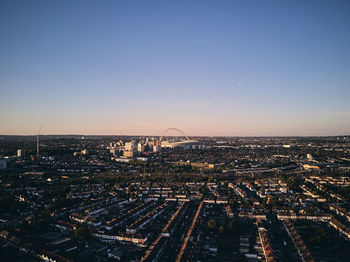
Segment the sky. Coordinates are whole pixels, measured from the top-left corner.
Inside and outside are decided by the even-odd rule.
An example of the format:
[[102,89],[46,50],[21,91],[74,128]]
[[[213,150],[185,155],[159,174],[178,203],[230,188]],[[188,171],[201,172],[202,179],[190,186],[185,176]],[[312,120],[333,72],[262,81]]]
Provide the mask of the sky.
[[188,135],[237,136],[293,136],[350,135],[350,1],[327,0],[277,1],[258,0],[232,1],[217,0],[153,1],[88,1],[34,1],[1,0],[0,5],[0,134],[36,134],[42,125],[42,134],[160,135],[166,128],[173,127],[180,129]]

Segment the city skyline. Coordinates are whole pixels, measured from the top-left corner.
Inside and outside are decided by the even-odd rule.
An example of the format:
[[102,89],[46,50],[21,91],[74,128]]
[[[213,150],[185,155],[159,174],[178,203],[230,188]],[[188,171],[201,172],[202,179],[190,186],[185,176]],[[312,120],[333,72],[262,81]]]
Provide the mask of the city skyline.
[[272,1],[146,1],[107,1],[100,3],[89,1],[32,2],[20,1],[2,1],[0,5],[0,120],[0,135],[35,135],[42,124],[42,134],[121,135],[160,135],[167,127],[177,127],[190,136],[309,136],[350,135],[350,87],[350,37],[348,33],[350,24],[350,4],[346,1],[294,1],[279,3]]

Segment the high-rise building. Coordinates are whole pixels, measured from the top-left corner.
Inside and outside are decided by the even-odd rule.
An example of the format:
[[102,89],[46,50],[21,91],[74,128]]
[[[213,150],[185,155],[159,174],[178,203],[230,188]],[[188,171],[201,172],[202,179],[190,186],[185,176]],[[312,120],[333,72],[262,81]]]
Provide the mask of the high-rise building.
[[135,145],[133,141],[125,143],[125,149],[128,151],[134,151],[135,149]]
[[18,149],[17,152],[17,157],[21,158],[22,156],[23,158],[23,150],[22,149]]
[[138,149],[137,147],[138,152],[144,152],[144,146],[141,142],[138,144]]
[[160,152],[160,148],[162,148],[158,145],[154,145],[153,148],[153,152]]
[[309,161],[313,161],[313,156],[311,154],[307,154],[307,158]]
[[0,159],[0,169],[6,169],[7,165],[7,163],[5,159]]
[[132,158],[134,156],[134,152],[131,150],[125,150],[124,152],[123,150],[123,155],[124,157],[128,157]]
[[115,157],[117,155],[118,151],[118,149],[114,147],[110,149],[110,153],[114,155]]

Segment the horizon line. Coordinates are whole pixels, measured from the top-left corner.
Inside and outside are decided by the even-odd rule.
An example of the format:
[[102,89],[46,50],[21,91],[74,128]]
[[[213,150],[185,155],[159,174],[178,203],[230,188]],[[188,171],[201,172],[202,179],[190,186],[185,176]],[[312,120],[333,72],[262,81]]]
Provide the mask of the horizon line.
[[[186,135],[189,137],[251,137],[249,138],[258,137],[346,137],[350,136],[350,134],[339,134],[337,135],[245,135],[192,135]],[[131,137],[135,136],[152,137],[161,137],[162,135],[158,135],[136,134],[71,134],[67,133],[69,134],[40,134],[40,136],[127,136]],[[0,136],[37,136],[37,134],[0,134]],[[163,135],[164,138],[165,137],[182,137],[182,135]]]

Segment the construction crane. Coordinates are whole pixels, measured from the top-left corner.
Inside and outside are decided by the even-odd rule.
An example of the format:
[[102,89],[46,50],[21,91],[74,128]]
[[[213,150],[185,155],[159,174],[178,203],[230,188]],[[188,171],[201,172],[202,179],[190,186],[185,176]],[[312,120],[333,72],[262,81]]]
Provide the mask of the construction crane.
[[36,138],[37,146],[36,144],[37,152],[37,157],[39,157],[39,138],[42,127],[41,125],[37,134]]

